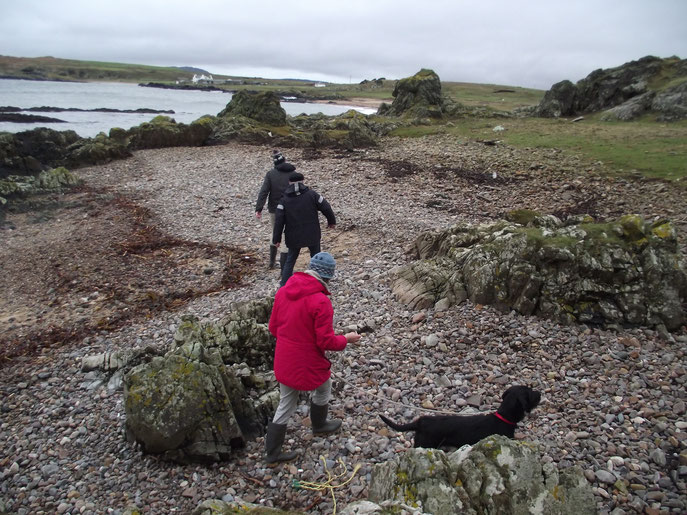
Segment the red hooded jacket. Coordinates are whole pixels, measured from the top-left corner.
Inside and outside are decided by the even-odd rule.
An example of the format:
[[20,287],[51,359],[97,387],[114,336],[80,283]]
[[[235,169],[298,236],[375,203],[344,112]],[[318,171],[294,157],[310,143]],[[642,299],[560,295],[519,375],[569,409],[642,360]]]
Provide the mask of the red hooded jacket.
[[320,280],[306,273],[296,272],[276,294],[269,322],[269,330],[277,339],[274,362],[274,371],[277,381],[297,390],[308,391],[316,389],[329,379],[331,363],[325,356],[325,351],[342,351],[348,343],[344,335],[335,335],[333,328],[333,309],[329,297],[330,293]]

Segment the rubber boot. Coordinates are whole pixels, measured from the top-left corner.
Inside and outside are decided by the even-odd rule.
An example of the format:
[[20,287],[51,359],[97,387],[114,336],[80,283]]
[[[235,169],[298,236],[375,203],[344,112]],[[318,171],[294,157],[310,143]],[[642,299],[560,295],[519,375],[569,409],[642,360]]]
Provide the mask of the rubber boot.
[[312,424],[312,429],[314,434],[326,434],[336,432],[341,427],[342,423],[340,420],[327,420],[328,408],[328,404],[320,406],[311,402],[310,407],[310,416]]
[[267,432],[265,440],[265,461],[269,464],[275,464],[279,462],[294,460],[297,456],[297,452],[282,452],[282,446],[285,440],[286,428],[286,424],[277,424],[270,422],[267,428]]
[[270,245],[269,264],[269,269],[274,269],[276,264],[276,256],[278,249],[275,245]]
[[280,266],[280,270],[283,270],[283,268],[286,262],[287,257],[287,253],[283,252],[281,254],[280,252],[279,262]]

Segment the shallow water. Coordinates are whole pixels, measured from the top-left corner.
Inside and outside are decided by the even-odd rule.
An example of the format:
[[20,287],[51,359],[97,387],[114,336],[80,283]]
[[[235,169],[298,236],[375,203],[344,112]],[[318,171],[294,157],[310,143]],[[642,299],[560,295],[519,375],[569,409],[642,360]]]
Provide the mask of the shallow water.
[[[217,115],[232,98],[231,94],[217,91],[177,90],[139,86],[135,84],[92,82],[79,83],[71,82],[36,81],[6,79],[0,81],[0,106],[11,106],[25,109],[45,106],[54,107],[88,109],[106,108],[124,110],[145,108],[159,110],[172,110],[175,114],[165,114],[180,123],[189,123],[205,115]],[[63,120],[67,123],[26,123],[0,122],[0,131],[15,133],[39,127],[45,127],[59,131],[73,130],[82,137],[92,137],[101,132],[108,133],[113,126],[128,129],[150,120],[159,114],[153,113],[60,112],[44,112],[32,111],[21,113],[41,115]],[[322,113],[328,115],[337,115],[354,108],[368,115],[376,110],[355,107],[327,104],[283,102],[282,106],[289,115]]]

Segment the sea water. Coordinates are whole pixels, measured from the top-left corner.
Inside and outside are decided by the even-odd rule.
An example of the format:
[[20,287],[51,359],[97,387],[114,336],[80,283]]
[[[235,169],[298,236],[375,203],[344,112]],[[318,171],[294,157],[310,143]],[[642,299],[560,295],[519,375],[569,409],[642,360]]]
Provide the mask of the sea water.
[[[0,79],[0,107],[10,106],[25,109],[45,106],[49,107],[91,109],[104,108],[123,110],[150,109],[175,112],[173,114],[161,113],[116,113],[85,111],[44,112],[36,111],[24,112],[20,114],[46,116],[62,120],[67,123],[47,123],[43,122],[29,123],[0,122],[0,131],[15,133],[39,127],[45,127],[59,131],[72,130],[82,137],[92,137],[101,132],[108,133],[113,126],[128,129],[150,120],[160,114],[171,117],[179,123],[190,123],[205,115],[216,115],[225,108],[233,95],[229,93],[215,91],[181,90],[147,87],[124,83],[35,81],[7,79]],[[338,115],[351,109],[355,109],[366,114],[372,114],[374,110],[356,107],[327,104],[282,102],[282,106],[289,115],[322,113],[326,115]]]

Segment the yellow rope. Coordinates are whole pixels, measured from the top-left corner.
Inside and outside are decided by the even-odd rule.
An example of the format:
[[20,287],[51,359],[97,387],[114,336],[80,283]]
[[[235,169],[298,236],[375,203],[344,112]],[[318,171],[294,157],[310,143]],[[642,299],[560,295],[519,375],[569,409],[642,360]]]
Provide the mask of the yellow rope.
[[325,471],[327,475],[327,480],[321,483],[313,482],[301,481],[294,479],[292,483],[293,487],[298,489],[302,488],[307,490],[320,491],[329,490],[331,494],[333,502],[333,515],[336,515],[336,498],[334,493],[334,489],[340,488],[351,482],[362,465],[358,464],[355,465],[350,477],[342,483],[337,484],[333,484],[334,481],[342,479],[347,473],[346,465],[340,457],[337,461],[344,471],[341,474],[334,476],[328,468],[326,460],[322,455],[319,459],[323,462]]

